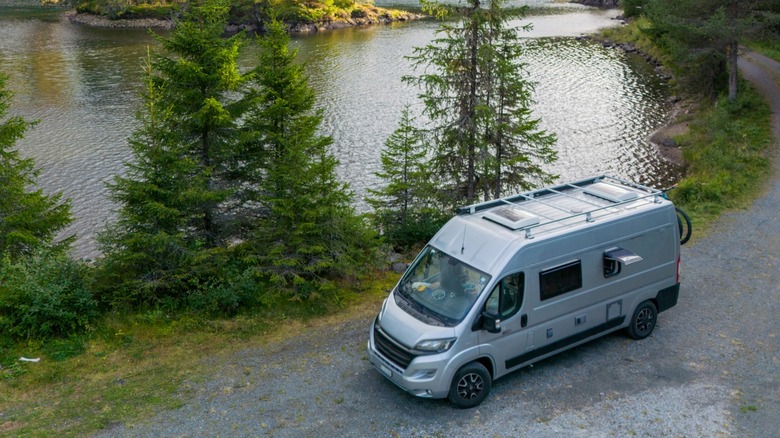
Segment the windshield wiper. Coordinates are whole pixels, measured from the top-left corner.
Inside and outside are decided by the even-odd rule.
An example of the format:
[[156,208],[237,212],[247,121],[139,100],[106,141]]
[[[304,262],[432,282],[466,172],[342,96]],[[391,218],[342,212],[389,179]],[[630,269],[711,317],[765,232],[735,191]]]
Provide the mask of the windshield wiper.
[[396,303],[401,307],[406,309],[411,314],[421,321],[434,325],[441,326],[447,326],[445,322],[441,319],[439,315],[431,311],[421,304],[412,299],[401,294],[400,293],[397,297]]

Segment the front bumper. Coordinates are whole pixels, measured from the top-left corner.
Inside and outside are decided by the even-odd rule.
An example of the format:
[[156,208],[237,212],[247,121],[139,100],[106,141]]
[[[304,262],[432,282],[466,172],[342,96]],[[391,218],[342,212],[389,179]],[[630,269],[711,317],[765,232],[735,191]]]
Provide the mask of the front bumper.
[[371,327],[369,340],[367,344],[367,350],[369,361],[382,375],[402,389],[415,396],[427,398],[444,398],[448,396],[451,377],[448,372],[449,359],[446,354],[439,354],[419,356],[415,357],[405,369],[386,357],[376,349],[374,337],[374,321]]

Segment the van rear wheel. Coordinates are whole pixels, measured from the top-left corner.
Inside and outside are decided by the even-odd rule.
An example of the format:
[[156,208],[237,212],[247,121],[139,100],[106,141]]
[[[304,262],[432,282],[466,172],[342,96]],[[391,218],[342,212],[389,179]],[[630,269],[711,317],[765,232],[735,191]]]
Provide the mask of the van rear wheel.
[[637,340],[645,338],[651,334],[656,324],[657,316],[657,309],[654,303],[648,300],[641,303],[636,309],[632,317],[631,322],[627,330],[629,337]]
[[448,399],[452,404],[459,408],[471,408],[480,404],[488,395],[492,387],[492,380],[488,371],[485,366],[478,362],[472,362],[460,368],[453,378],[450,388]]

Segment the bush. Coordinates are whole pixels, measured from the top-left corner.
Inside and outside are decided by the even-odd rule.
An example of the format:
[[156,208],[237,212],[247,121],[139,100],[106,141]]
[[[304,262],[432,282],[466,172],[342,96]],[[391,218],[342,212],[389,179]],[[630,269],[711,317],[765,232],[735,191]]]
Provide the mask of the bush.
[[647,2],[647,0],[624,0],[623,3],[624,17],[636,17],[641,15],[643,11],[643,8]]
[[259,283],[253,269],[249,269],[237,275],[232,276],[226,280],[213,280],[201,285],[191,292],[187,300],[187,307],[192,310],[214,316],[234,316],[241,308],[246,309],[254,307],[261,303],[262,290],[265,286]]
[[0,267],[0,332],[4,332],[17,339],[44,338],[86,331],[98,314],[96,302],[87,286],[87,267],[80,262],[73,261],[65,255],[41,252],[34,255],[11,262],[9,258],[5,259]]
[[432,208],[424,208],[420,211],[410,212],[405,220],[396,213],[392,211],[384,211],[375,213],[374,218],[374,222],[383,232],[383,236],[386,242],[393,246],[394,249],[403,251],[426,242],[449,220],[450,216]]

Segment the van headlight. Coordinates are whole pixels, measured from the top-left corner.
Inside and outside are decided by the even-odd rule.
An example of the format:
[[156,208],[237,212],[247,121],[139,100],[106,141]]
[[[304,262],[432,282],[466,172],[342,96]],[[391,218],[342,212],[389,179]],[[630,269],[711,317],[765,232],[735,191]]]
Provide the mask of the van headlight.
[[416,346],[415,349],[420,351],[429,352],[441,353],[447,351],[453,345],[457,338],[448,338],[446,339],[427,340],[419,342]]

